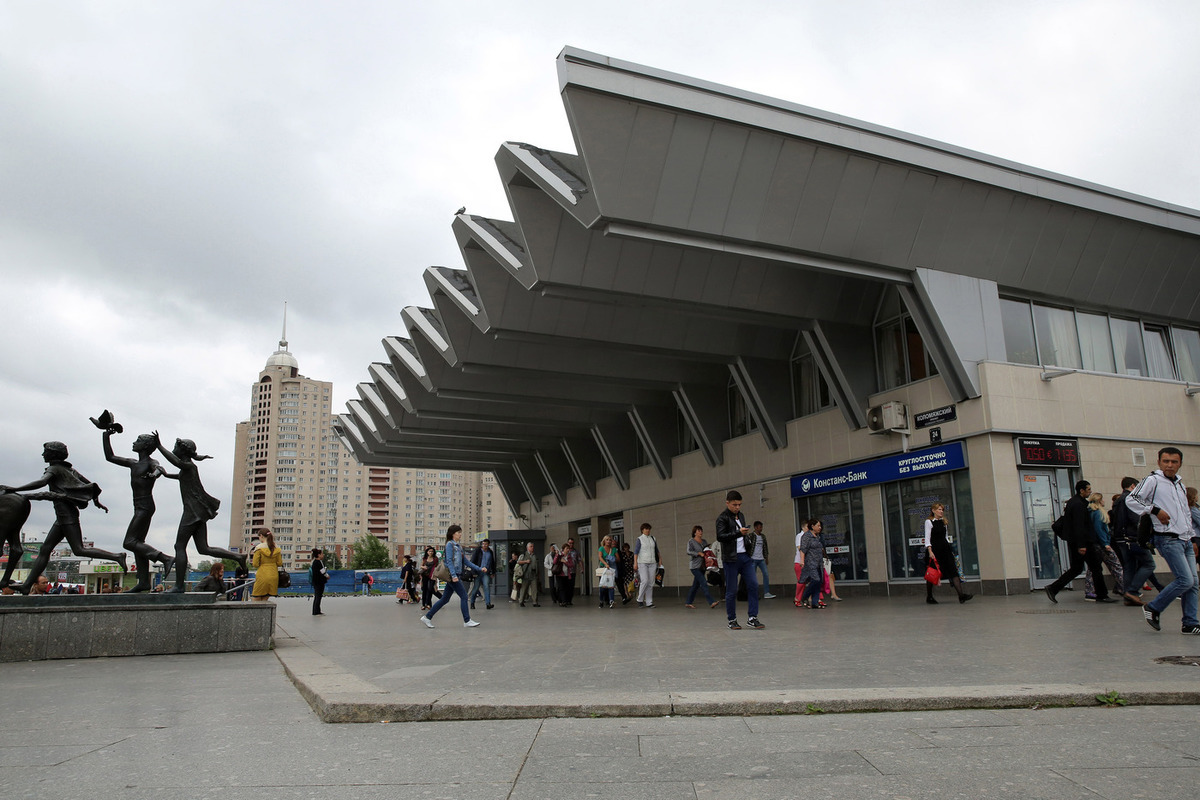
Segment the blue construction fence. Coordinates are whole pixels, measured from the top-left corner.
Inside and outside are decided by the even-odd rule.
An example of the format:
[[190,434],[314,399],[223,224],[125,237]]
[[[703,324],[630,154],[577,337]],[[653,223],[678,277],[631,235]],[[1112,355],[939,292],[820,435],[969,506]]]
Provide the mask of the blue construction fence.
[[[396,591],[403,583],[400,569],[375,569],[371,570],[329,570],[329,578],[325,588],[325,594],[336,594],[363,593],[363,577],[369,573],[373,579],[372,592],[377,593],[395,595]],[[311,595],[313,590],[307,570],[289,572],[291,583],[290,587],[278,590],[280,595]],[[188,583],[195,583],[207,576],[206,572],[191,571],[188,575]],[[234,586],[231,574],[226,572],[226,585],[231,588]],[[255,573],[251,572],[249,582],[253,584]]]

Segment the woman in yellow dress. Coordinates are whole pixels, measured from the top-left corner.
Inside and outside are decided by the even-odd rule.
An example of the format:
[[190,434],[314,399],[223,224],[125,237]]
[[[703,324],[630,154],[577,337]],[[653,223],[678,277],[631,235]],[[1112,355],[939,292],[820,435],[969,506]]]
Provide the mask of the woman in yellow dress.
[[282,552],[276,545],[273,535],[269,529],[263,528],[260,533],[260,544],[253,554],[253,566],[256,571],[256,576],[252,591],[252,597],[254,601],[265,601],[270,597],[277,596],[279,576],[278,569],[283,565]]

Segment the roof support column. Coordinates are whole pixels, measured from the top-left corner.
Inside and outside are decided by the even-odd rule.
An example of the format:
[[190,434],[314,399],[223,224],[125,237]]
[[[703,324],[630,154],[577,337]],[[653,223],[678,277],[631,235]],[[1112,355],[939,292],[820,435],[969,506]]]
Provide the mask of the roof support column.
[[866,404],[876,385],[874,347],[871,327],[815,321],[812,329],[803,332],[805,339],[838,407],[851,428],[858,429],[866,426]]
[[901,294],[912,318],[954,399],[960,401],[980,397],[978,363],[987,360],[1004,360],[1006,356],[997,284],[993,281],[921,268],[914,271],[913,285],[900,287]]

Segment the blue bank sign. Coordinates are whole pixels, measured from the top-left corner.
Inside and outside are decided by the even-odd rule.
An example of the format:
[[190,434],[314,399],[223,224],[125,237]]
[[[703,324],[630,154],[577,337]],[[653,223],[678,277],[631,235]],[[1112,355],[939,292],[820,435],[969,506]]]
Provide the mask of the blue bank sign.
[[858,464],[794,476],[791,480],[791,497],[810,496],[966,468],[966,453],[962,442],[953,442],[948,445],[886,457]]

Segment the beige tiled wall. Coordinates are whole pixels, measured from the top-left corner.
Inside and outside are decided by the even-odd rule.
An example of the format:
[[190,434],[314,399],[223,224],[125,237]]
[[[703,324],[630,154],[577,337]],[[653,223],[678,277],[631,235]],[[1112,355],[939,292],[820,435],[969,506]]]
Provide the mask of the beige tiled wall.
[[[1016,433],[1079,438],[1084,476],[1106,496],[1117,492],[1122,475],[1141,477],[1152,468],[1158,446],[1175,443],[1185,452],[1184,481],[1200,481],[1200,396],[1190,398],[1179,383],[1077,373],[1043,382],[1040,367],[985,362],[979,366],[983,397],[956,403],[957,419],[939,426],[945,441],[965,440],[970,469],[981,574],[985,581],[1028,580],[1023,514],[1013,438]],[[742,492],[747,520],[762,519],[772,550],[772,583],[790,583],[790,554],[796,525],[788,478],[792,475],[900,452],[901,437],[850,429],[840,411],[833,409],[787,423],[788,446],[771,452],[757,432],[723,443],[724,464],[711,469],[699,451],[674,458],[671,478],[663,481],[650,466],[631,471],[629,491],[621,492],[611,478],[598,481],[595,500],[587,500],[579,489],[570,489],[565,509],[544,497],[542,511],[532,516],[536,527],[545,527],[551,543],[565,540],[568,522],[592,521],[594,531],[601,516],[624,511],[626,539],[633,541],[643,520],[652,524],[664,558],[668,585],[689,585],[685,547],[693,524],[703,525],[707,539],[715,541],[713,526],[729,487]],[[887,569],[881,493],[877,486],[863,489],[870,579],[877,584],[886,581]],[[871,405],[893,400],[905,402],[912,414],[952,404],[943,381],[936,377],[870,397]],[[908,445],[915,450],[929,445],[929,430],[914,431]],[[1143,447],[1148,467],[1134,467],[1131,451]]]

